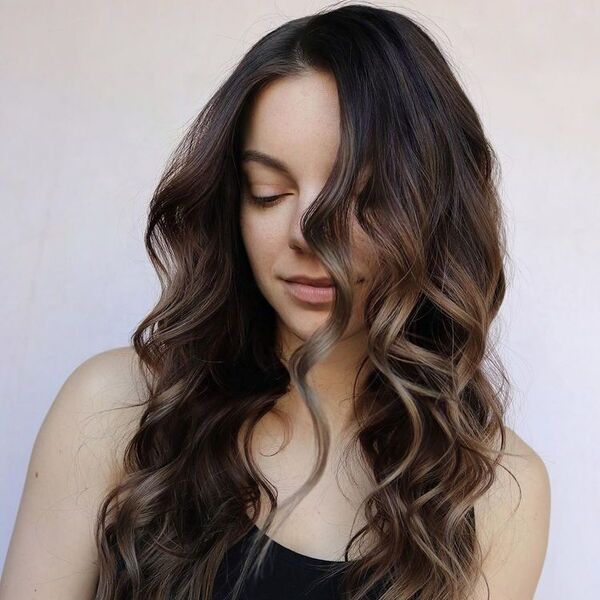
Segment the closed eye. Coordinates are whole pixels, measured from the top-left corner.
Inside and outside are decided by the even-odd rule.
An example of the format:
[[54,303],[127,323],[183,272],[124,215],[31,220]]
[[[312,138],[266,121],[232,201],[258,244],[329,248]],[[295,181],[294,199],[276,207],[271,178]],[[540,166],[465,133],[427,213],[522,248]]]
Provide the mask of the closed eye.
[[277,195],[269,196],[256,196],[249,194],[252,201],[260,205],[272,205],[276,203],[278,199],[288,194]]

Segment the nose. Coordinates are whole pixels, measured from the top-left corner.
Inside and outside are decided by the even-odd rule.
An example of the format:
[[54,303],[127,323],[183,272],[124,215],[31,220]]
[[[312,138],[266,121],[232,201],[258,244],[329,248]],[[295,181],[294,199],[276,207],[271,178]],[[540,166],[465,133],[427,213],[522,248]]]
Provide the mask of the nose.
[[295,206],[290,212],[290,221],[288,225],[288,244],[290,248],[296,251],[308,254],[312,252],[305,239],[300,226],[302,218],[313,201],[317,194],[315,191],[309,199],[299,196]]

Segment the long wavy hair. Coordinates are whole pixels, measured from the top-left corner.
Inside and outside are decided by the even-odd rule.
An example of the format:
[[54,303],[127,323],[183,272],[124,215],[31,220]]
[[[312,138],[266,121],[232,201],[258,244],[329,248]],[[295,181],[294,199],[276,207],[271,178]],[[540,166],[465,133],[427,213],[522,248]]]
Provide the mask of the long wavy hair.
[[[354,217],[372,241],[379,265],[369,287],[363,317],[368,334],[367,361],[372,367],[364,385],[354,385],[353,406],[357,429],[344,450],[356,452],[372,472],[375,486],[362,505],[367,522],[349,541],[344,556],[326,576],[339,572],[345,599],[462,600],[482,573],[482,555],[469,509],[492,486],[505,449],[508,378],[488,334],[505,295],[507,254],[498,188],[499,165],[478,117],[446,59],[424,27],[403,14],[366,4],[347,4],[288,21],[255,43],[202,109],[171,156],[151,200],[144,242],[161,284],[160,299],[130,337],[146,384],[143,413],[123,458],[124,476],[105,497],[95,523],[100,565],[96,599],[210,599],[224,554],[252,529],[260,510],[261,488],[270,500],[266,526],[256,531],[231,596],[237,599],[244,577],[259,575],[272,539],[266,536],[278,510],[277,494],[253,460],[250,445],[254,427],[294,385],[310,410],[318,452],[313,471],[289,501],[292,508],[315,486],[324,471],[330,447],[330,425],[307,381],[307,372],[326,355],[346,330],[353,301],[348,222]],[[328,320],[285,360],[277,343],[275,313],[256,285],[240,233],[239,214],[243,182],[239,158],[244,125],[256,93],[275,79],[304,73],[308,68],[333,74],[339,94],[341,140],[336,160],[327,182],[302,219],[303,236],[335,282],[337,291]],[[355,196],[358,175],[365,166],[371,167],[365,187]],[[354,544],[361,549],[360,559],[347,560]],[[365,550],[360,542],[368,537],[377,542]],[[243,433],[243,453],[235,441]]]

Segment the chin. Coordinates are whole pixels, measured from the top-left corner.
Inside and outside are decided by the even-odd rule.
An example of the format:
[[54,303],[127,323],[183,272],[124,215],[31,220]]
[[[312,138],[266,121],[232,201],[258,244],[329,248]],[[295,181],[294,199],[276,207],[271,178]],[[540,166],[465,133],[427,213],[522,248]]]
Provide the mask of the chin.
[[[278,312],[278,326],[284,331],[303,342],[307,341],[328,318],[329,314],[327,310],[317,311],[304,311],[301,309],[290,309],[287,306],[284,311]],[[353,314],[340,341],[347,339],[360,332],[365,330],[364,323],[357,319]]]
[[317,329],[325,322],[329,315],[326,311],[313,312],[295,308],[286,307],[285,311],[277,311],[277,315],[278,325],[282,328],[288,331],[297,337],[305,340],[312,336]]

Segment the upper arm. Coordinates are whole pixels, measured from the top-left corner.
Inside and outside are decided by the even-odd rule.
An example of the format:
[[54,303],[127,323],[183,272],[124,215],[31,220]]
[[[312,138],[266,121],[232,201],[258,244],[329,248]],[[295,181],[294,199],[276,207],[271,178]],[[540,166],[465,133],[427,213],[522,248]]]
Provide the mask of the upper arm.
[[0,583],[0,600],[21,600],[37,597],[47,600],[80,600],[93,597],[97,583],[97,555],[94,527],[98,509],[105,494],[118,479],[121,454],[138,416],[140,409],[110,410],[140,400],[135,395],[140,388],[133,378],[132,350],[126,348],[118,348],[94,356],[77,367],[67,378],[50,407],[36,436],[29,461],[27,473]]
[[[488,493],[475,505],[477,534],[484,556],[482,568],[488,582],[490,600],[533,600],[545,559],[549,532],[551,495],[549,474],[543,460],[515,433],[508,428],[506,450],[520,456],[505,456],[501,464],[513,474],[519,485],[501,466],[497,472],[497,480]],[[489,594],[482,577],[478,582],[476,593],[470,600],[486,600]]]

